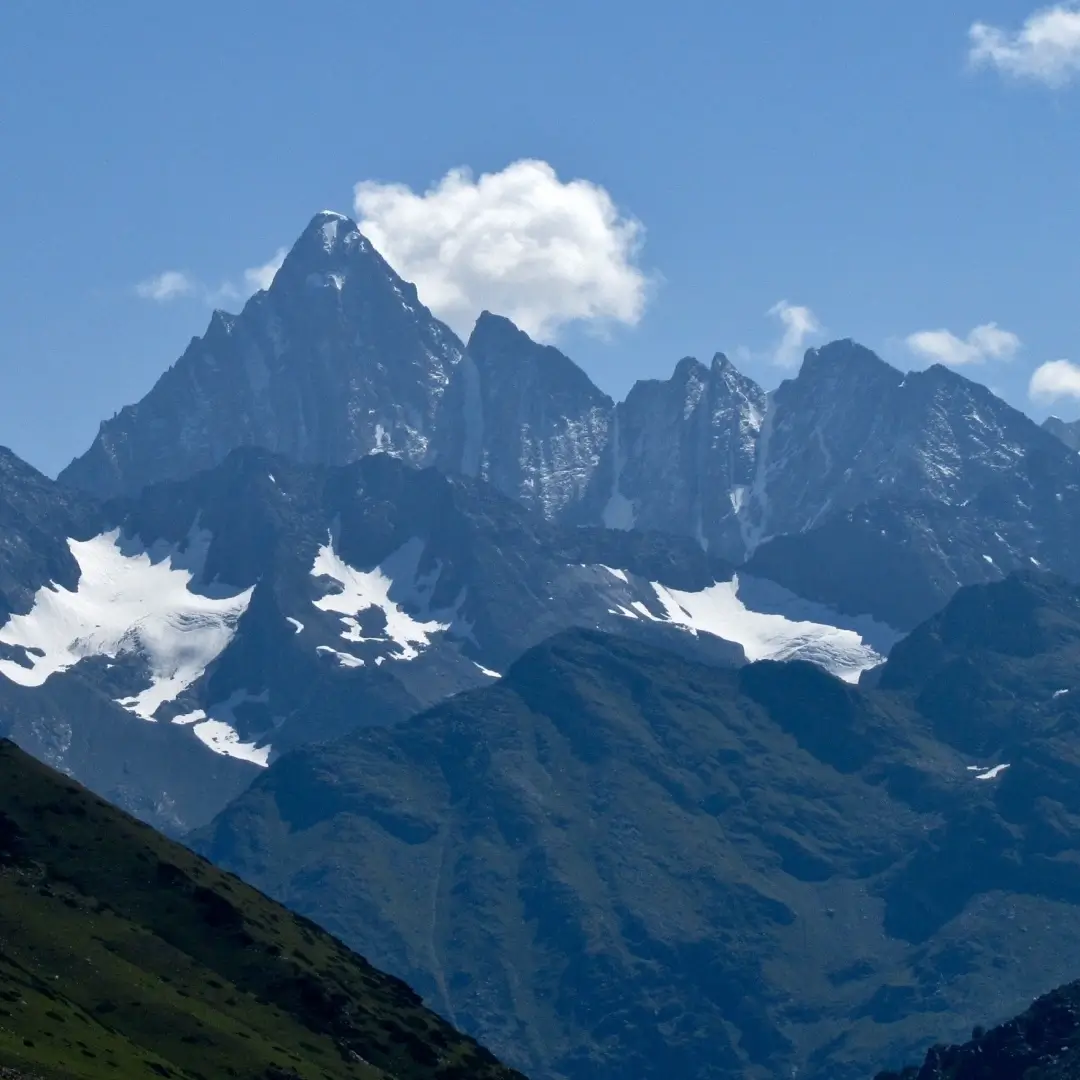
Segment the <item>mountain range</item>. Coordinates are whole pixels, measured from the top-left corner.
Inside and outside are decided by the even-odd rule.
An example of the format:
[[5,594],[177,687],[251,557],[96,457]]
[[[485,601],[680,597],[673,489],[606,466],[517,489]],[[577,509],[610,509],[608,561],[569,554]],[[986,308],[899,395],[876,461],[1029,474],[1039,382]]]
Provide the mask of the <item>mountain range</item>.
[[768,393],[723,356],[680,359],[670,378],[641,381],[616,403],[565,354],[485,311],[465,343],[438,321],[346,216],[324,211],[311,220],[271,283],[234,315],[220,311],[143,399],[103,423],[91,448],[52,480],[0,450],[0,734],[145,822],[198,848],[418,988],[431,1007],[537,1080],[766,1077],[849,1080],[920,1057],[934,1038],[958,1039],[1080,972],[1074,742],[1080,631],[1080,434],[1060,420],[1041,425],[943,365],[904,374],[850,339],[808,351],[797,374]]
[[[1072,537],[1080,523],[1080,458],[1056,436],[975,383],[940,365],[906,375],[849,340],[809,351],[798,375],[768,394],[718,353],[709,367],[685,357],[668,380],[642,381],[617,405],[560,351],[532,341],[505,319],[484,312],[466,345],[429,312],[348,218],[325,211],[310,221],[269,288],[254,295],[237,317],[216,311],[207,329],[141,401],[103,423],[91,449],[60,474],[64,484],[100,497],[135,494],[156,481],[186,478],[219,464],[235,447],[259,446],[302,462],[343,465],[380,449],[413,464],[480,479],[553,522],[676,533],[735,565],[746,564],[798,594],[907,631],[938,609],[956,588],[1034,566],[1080,576]],[[892,591],[885,581],[903,575],[904,587]]]

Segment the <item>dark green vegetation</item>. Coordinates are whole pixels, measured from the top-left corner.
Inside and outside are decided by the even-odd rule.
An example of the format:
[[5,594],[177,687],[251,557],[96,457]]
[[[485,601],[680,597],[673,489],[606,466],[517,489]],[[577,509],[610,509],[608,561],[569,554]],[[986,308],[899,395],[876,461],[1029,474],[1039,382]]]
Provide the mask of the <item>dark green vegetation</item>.
[[878,1074],[877,1080],[1078,1080],[1080,1076],[1080,982],[1073,982],[1042,997],[1021,1015],[989,1031],[976,1027],[969,1042],[958,1046],[937,1045],[929,1051],[922,1067],[909,1067],[900,1072],[891,1071]]
[[961,591],[943,614],[920,626],[864,688],[850,687],[805,664],[759,663],[736,671],[715,669],[632,642],[581,632],[563,634],[524,655],[497,686],[463,695],[393,729],[371,730],[281,759],[196,841],[201,849],[419,988],[432,1006],[538,1080],[778,1078],[853,1080],[921,1055],[936,1038],[961,1039],[975,1023],[1009,1015],[1080,970],[1080,618],[1080,590],[1057,579],[1029,576]]
[[52,1080],[131,1080],[160,1077],[256,1080],[524,1080],[428,1011],[407,986],[379,972],[322,931],[22,754],[10,742],[0,742],[0,1076],[30,1074]]

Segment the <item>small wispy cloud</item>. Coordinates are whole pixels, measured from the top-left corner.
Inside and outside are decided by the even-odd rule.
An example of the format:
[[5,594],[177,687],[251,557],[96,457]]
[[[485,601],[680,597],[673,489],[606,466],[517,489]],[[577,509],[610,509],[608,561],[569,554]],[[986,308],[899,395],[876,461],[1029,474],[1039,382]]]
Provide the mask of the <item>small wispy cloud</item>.
[[249,268],[244,271],[244,280],[251,292],[268,289],[272,283],[278,271],[281,267],[287,255],[287,249],[283,247],[278,249],[272,258],[260,266]]
[[1010,77],[1038,82],[1053,88],[1062,87],[1080,75],[1080,5],[1073,3],[1060,3],[1039,9],[1029,16],[1018,30],[1010,30],[980,22],[974,23],[969,30],[969,62],[976,67],[992,67]]
[[1023,344],[1016,334],[998,327],[996,323],[992,322],[975,327],[963,339],[946,329],[922,331],[909,335],[905,343],[910,350],[926,359],[952,367],[980,364],[990,360],[1010,360]]
[[1064,398],[1080,399],[1080,366],[1064,359],[1043,363],[1034,371],[1029,382],[1028,393],[1031,400],[1038,404],[1049,404]]
[[202,287],[182,271],[168,270],[139,282],[135,287],[135,293],[141,298],[161,302],[166,302],[183,297],[194,295]]
[[242,276],[242,285],[227,281],[213,287],[182,271],[168,270],[144,280],[135,285],[134,292],[140,298],[162,303],[183,299],[194,299],[211,306],[229,302],[241,301],[256,292],[270,287],[287,254],[287,249],[281,248],[265,264],[245,269]]
[[779,320],[783,327],[782,337],[772,350],[771,357],[772,364],[784,368],[796,368],[801,361],[809,340],[822,332],[822,326],[810,307],[789,304],[786,300],[781,300],[768,310],[767,315]]

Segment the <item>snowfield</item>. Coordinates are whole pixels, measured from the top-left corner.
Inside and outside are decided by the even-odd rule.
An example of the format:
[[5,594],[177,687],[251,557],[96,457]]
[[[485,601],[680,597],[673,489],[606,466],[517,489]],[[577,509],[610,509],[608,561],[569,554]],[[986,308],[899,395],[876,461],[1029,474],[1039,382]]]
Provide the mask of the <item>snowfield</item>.
[[[419,575],[419,566],[424,550],[423,540],[413,537],[371,571],[360,571],[348,565],[336,552],[331,541],[320,548],[311,571],[313,578],[325,577],[336,583],[340,590],[314,601],[314,607],[339,614],[344,628],[340,636],[349,643],[391,645],[388,657],[395,660],[412,660],[431,645],[433,636],[451,630],[464,597],[459,597],[454,609],[440,612],[430,612],[430,601],[442,569],[438,565],[426,575]],[[380,609],[385,621],[385,631],[377,636],[365,635],[357,618],[371,609]],[[361,666],[363,659],[322,646],[319,650],[336,654],[342,666]],[[419,617],[408,614],[405,606],[421,613]]]
[[75,591],[50,583],[37,592],[31,612],[12,616],[0,630],[0,643],[25,651],[25,663],[9,659],[0,660],[0,674],[21,686],[40,687],[50,676],[65,671],[86,658],[138,654],[146,659],[151,684],[138,694],[117,702],[144,720],[153,720],[158,708],[192,685],[229,644],[252,596],[252,589],[237,591],[226,587],[192,588],[201,573],[210,535],[194,528],[184,549],[159,544],[150,549],[114,530],[85,541],[67,541],[81,571]]
[[774,584],[748,578],[744,586],[737,575],[730,581],[722,581],[696,592],[679,591],[655,582],[644,582],[619,569],[599,567],[624,588],[617,590],[614,612],[626,618],[668,622],[693,634],[708,633],[742,646],[748,660],[807,660],[848,682],[856,682],[862,672],[881,663],[888,650],[901,635],[890,628],[865,617],[852,619],[792,595]]

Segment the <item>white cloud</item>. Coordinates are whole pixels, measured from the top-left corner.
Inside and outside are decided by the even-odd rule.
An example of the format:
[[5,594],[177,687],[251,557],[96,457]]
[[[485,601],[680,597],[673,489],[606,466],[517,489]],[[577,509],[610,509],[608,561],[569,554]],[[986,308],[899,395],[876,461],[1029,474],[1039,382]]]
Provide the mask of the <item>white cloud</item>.
[[772,352],[772,361],[775,365],[786,368],[797,367],[802,358],[808,339],[821,333],[822,327],[814,313],[808,307],[789,304],[786,300],[782,300],[769,309],[768,315],[779,319],[784,329],[782,337]]
[[243,287],[226,280],[216,287],[212,287],[194,277],[179,271],[166,271],[137,284],[134,290],[139,297],[160,302],[168,302],[176,299],[193,297],[211,306],[243,300],[258,290],[269,288],[287,254],[287,249],[280,248],[266,264],[246,269],[243,273]]
[[969,60],[974,66],[990,66],[1012,77],[1036,81],[1052,87],[1063,86],[1080,74],[1080,6],[1074,3],[1059,3],[1036,11],[1027,18],[1020,29],[1013,32],[980,22],[973,24],[969,30],[970,47]]
[[272,258],[263,265],[246,269],[244,273],[244,279],[249,292],[268,289],[272,283],[278,271],[281,267],[288,253],[286,248],[279,248]]
[[164,302],[193,294],[201,287],[187,275],[180,271],[168,270],[138,283],[135,287],[135,292],[140,298]]
[[906,338],[906,344],[910,350],[930,360],[954,367],[982,363],[988,360],[1010,360],[1022,346],[1017,334],[999,328],[996,323],[992,322],[975,327],[964,340],[945,329],[917,332]]
[[482,309],[505,315],[535,338],[550,340],[563,325],[573,321],[633,325],[642,318],[650,283],[636,263],[645,230],[639,222],[621,213],[605,189],[587,180],[561,181],[550,164],[537,160],[518,160],[501,171],[474,178],[466,168],[454,169],[421,195],[404,185],[365,181],[355,186],[355,207],[360,228],[398,273],[415,284],[422,302],[460,333],[467,334]]
[[1044,363],[1035,370],[1030,379],[1028,391],[1031,400],[1038,403],[1049,404],[1066,397],[1080,399],[1080,366],[1064,359]]

